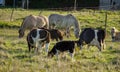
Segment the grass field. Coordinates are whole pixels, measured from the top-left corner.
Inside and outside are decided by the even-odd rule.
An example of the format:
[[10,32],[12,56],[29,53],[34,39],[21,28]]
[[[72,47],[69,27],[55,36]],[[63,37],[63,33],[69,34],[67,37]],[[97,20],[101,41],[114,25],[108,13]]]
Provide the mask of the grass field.
[[[43,48],[43,52],[36,55],[32,56],[33,52],[31,53],[28,52],[28,49],[26,41],[26,35],[21,39],[18,38],[18,28],[13,28],[11,27],[17,26],[19,27],[24,17],[30,14],[33,14],[38,15],[40,12],[40,10],[23,10],[19,9],[15,10],[13,17],[13,21],[10,22],[9,19],[11,13],[11,9],[0,9],[0,26],[4,28],[0,28],[0,72],[120,72],[120,42],[111,42],[110,32],[110,28],[114,26],[118,29],[120,30],[120,11],[108,11],[107,30],[106,44],[106,48],[101,52],[100,53],[96,47],[90,47],[90,49],[87,49],[87,45],[86,47],[85,45],[82,51],[79,50],[79,47],[76,47],[74,59],[76,60],[73,63],[68,53],[65,57],[60,57],[60,60],[56,60],[56,57],[52,58],[47,58]],[[62,14],[71,13],[75,15],[79,21],[81,25],[80,24],[81,28],[90,27],[95,27],[93,28],[100,27],[104,28],[104,21],[105,17],[104,12],[106,11],[95,11],[95,12],[92,10],[85,10],[73,12],[74,11],[69,12],[65,11],[57,11],[43,10],[42,14],[48,16],[52,13],[57,13]],[[64,40],[74,40],[76,39],[73,35],[68,39],[65,37],[64,36]],[[56,42],[57,41],[51,41],[50,48],[51,49]],[[72,31],[71,30],[71,34],[73,34]],[[7,28],[10,27],[12,28]]]

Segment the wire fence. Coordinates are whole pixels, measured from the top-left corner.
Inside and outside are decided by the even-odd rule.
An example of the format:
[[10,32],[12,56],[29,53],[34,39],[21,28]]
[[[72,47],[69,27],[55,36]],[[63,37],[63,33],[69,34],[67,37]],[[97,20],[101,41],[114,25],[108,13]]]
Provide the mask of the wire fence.
[[[73,11],[71,10],[61,10],[64,8],[50,8],[46,10],[33,10],[27,9],[27,10],[19,8],[15,9],[9,8],[11,9],[1,9],[0,14],[0,21],[2,25],[2,23],[4,24],[9,23],[8,27],[9,25],[10,27],[9,26],[10,30],[14,29],[17,31],[13,32],[8,32],[10,31],[9,30],[8,28],[6,32],[6,26],[8,25],[3,25],[2,33],[5,33],[1,35],[0,33],[1,36],[5,35],[4,36],[8,35],[8,33],[12,34],[13,33],[17,34],[18,36],[18,30],[22,22],[25,17],[31,14],[36,15],[44,15],[48,17],[50,14],[54,14],[54,13],[66,15],[67,14],[72,14],[76,17],[79,22],[80,26],[80,28],[90,27],[99,28],[99,27],[107,29],[106,28],[108,29],[106,30],[110,30],[110,27],[117,26],[115,27],[120,28],[119,23],[120,25],[120,19],[119,21],[120,16],[119,13],[118,13],[115,11],[108,11],[104,10],[106,11],[100,10],[91,10],[93,9],[87,10],[85,9]],[[111,14],[114,13],[113,15]],[[66,9],[68,9],[67,7]]]

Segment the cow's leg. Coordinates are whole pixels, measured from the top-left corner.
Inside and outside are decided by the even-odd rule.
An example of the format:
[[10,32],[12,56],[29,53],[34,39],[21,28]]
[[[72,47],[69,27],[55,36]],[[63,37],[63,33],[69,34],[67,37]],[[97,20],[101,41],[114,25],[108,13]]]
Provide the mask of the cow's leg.
[[103,39],[102,44],[102,48],[105,49],[106,47],[105,41]]
[[97,46],[99,50],[100,52],[101,50],[101,43],[98,43]]
[[35,54],[38,53],[39,48],[41,48],[41,45],[39,45],[39,42],[34,43],[36,44],[35,48],[36,46],[35,50]]
[[100,40],[98,40],[94,39],[91,43],[91,45],[92,45],[96,46],[99,50],[100,52],[101,50],[101,44]]
[[34,53],[36,54],[38,52],[38,48],[36,46]]
[[59,51],[57,50],[56,50],[56,56],[57,60],[59,60],[58,53],[59,55]]
[[88,49],[90,49],[90,45],[88,45]]
[[48,53],[50,43],[46,43],[45,45],[46,49],[46,53]]
[[74,53],[70,53],[70,54],[72,61],[74,61],[73,56],[74,58]]
[[76,61],[73,59],[74,55],[74,50],[72,49],[70,50],[69,50],[72,61]]
[[31,50],[31,46],[29,42],[28,43],[29,53]]
[[112,42],[116,41],[115,40],[115,37],[113,35],[112,37]]
[[80,45],[80,50],[82,50],[82,45]]

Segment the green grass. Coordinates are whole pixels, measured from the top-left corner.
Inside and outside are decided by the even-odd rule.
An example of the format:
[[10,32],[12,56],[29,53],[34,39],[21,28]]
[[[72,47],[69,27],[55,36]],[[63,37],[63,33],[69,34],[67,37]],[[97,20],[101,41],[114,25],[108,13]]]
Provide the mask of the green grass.
[[[67,53],[65,57],[60,57],[60,60],[58,61],[57,62],[56,57],[50,58],[47,57],[43,48],[43,52],[38,54],[39,55],[32,55],[35,53],[29,53],[28,50],[26,39],[26,35],[21,39],[18,38],[18,28],[21,24],[23,18],[28,15],[31,14],[39,15],[40,10],[23,10],[19,9],[15,10],[13,21],[11,21],[10,23],[9,18],[11,11],[11,9],[0,9],[0,26],[3,26],[3,28],[0,28],[0,72],[119,72],[120,70],[120,55],[119,57],[120,51],[120,42],[111,42],[110,32],[110,28],[114,26],[118,29],[120,29],[120,15],[120,11],[116,11],[112,12],[113,11],[108,11],[108,18],[107,31],[106,44],[106,48],[101,52],[98,51],[97,47],[91,47],[88,50],[86,44],[80,52],[79,47],[76,47],[75,52],[75,57],[74,55],[75,62],[72,62],[70,57]],[[104,11],[96,11],[95,15],[93,12],[95,11],[91,10],[82,10],[82,12],[80,11],[72,12],[74,11],[69,12],[71,13],[75,15],[81,24],[81,28],[90,27],[103,27],[104,29]],[[54,13],[67,14],[68,12],[66,11],[57,11],[43,10],[42,14],[48,16],[50,15],[48,14]],[[73,35],[68,39],[65,37],[64,36],[64,40],[75,40],[77,39]],[[57,41],[51,41],[50,48],[51,49],[56,42]],[[71,30],[71,34],[73,34],[73,32]],[[6,28],[9,27],[11,28]]]

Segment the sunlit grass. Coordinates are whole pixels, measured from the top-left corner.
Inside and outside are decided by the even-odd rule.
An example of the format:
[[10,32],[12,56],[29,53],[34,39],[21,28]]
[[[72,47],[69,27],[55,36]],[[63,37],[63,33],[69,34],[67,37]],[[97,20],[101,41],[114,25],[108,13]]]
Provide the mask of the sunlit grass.
[[[38,54],[39,55],[34,55],[34,52],[29,53],[26,41],[26,35],[24,38],[20,39],[18,37],[17,29],[5,29],[6,33],[3,32],[4,29],[0,29],[2,36],[0,36],[0,68],[0,72],[12,72],[10,71],[24,72],[28,71],[31,72],[35,71],[36,72],[44,72],[48,71],[53,72],[57,72],[55,71],[61,72],[65,71],[66,72],[74,72],[81,71],[85,72],[97,71],[101,72],[108,71],[106,72],[112,71],[116,72],[119,71],[120,67],[119,68],[120,63],[120,59],[119,55],[120,51],[120,47],[119,42],[111,42],[110,37],[109,37],[105,40],[110,40],[106,42],[106,49],[101,52],[100,53],[97,47],[93,47],[91,46],[89,50],[86,45],[83,48],[81,52],[79,48],[80,47],[76,47],[75,56],[74,55],[75,62],[72,62],[70,57],[68,53],[65,57],[60,57],[60,58],[57,62],[56,57],[50,58],[47,57],[44,52],[44,50],[43,48],[43,52]],[[75,40],[75,38],[72,34],[72,38],[71,36],[70,39],[68,39],[65,37],[64,37],[65,39],[63,40]],[[50,48],[51,49],[56,42],[57,41],[51,41]],[[7,34],[8,32],[8,36]],[[113,48],[110,48],[111,47]]]
[[[120,70],[120,55],[119,57],[120,51],[120,42],[111,42],[110,29],[110,28],[114,26],[118,29],[120,29],[120,15],[119,17],[120,13],[119,11],[113,11],[115,12],[109,11],[108,12],[107,32],[107,36],[105,40],[106,42],[106,48],[100,52],[99,51],[97,47],[93,46],[91,46],[89,50],[87,47],[87,45],[83,46],[83,48],[81,51],[78,46],[77,48],[76,46],[75,53],[75,57],[74,55],[75,62],[72,62],[70,57],[68,53],[67,53],[65,57],[61,57],[61,55],[59,60],[56,59],[56,57],[50,58],[49,59],[45,53],[44,49],[41,51],[43,52],[36,55],[34,55],[34,51],[33,50],[30,54],[28,51],[27,43],[26,40],[26,36],[28,32],[28,30],[26,33],[24,37],[20,39],[18,37],[18,28],[14,27],[16,28],[12,27],[15,26],[19,27],[21,25],[22,19],[26,16],[30,14],[39,15],[39,14],[41,10],[28,10],[16,9],[14,14],[13,21],[10,22],[9,20],[11,12],[11,8],[7,9],[8,8],[5,9],[0,9],[0,26],[3,26],[3,28],[0,28],[0,72],[119,72]],[[91,27],[95,27],[94,28],[102,26],[104,29],[104,20],[105,16],[104,15],[104,11],[94,11],[96,12],[95,14],[93,10],[89,10],[75,11],[77,12],[72,11],[68,12],[69,11],[58,11],[42,10],[42,14],[48,16],[52,13],[65,14],[70,13],[74,14],[79,21],[81,28]],[[65,37],[64,36],[64,40],[78,40],[74,37],[73,32],[72,30],[71,32],[71,36],[69,39]],[[54,45],[55,45],[56,41],[51,41],[49,48],[51,50]],[[9,25],[9,29],[8,27]]]

